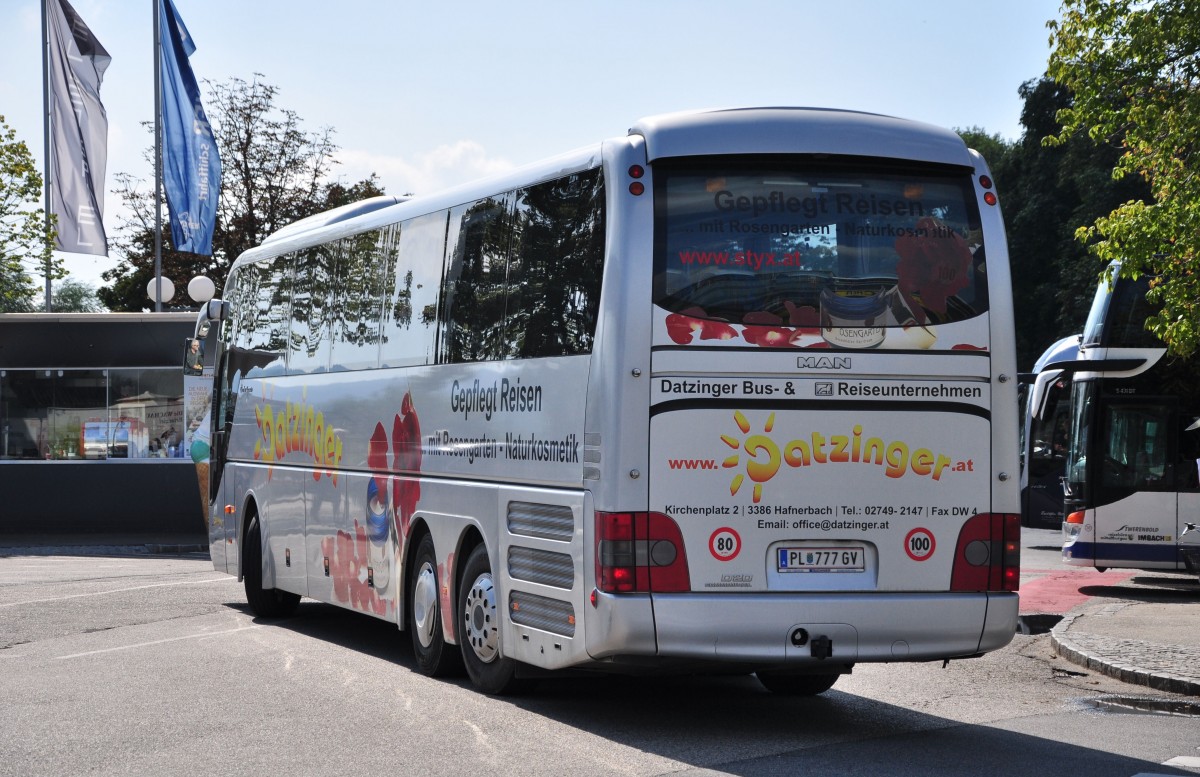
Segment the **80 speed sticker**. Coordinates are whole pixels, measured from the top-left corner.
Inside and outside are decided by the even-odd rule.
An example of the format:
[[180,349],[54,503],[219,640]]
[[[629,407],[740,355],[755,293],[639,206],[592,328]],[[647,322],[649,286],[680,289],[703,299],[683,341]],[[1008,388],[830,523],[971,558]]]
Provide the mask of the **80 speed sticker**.
[[710,538],[709,545],[711,554],[719,561],[731,561],[739,554],[741,547],[740,535],[733,529],[729,527],[723,527],[714,531]]
[[906,536],[904,542],[906,554],[913,560],[919,562],[929,559],[933,554],[936,548],[936,541],[931,531],[918,527],[911,530]]

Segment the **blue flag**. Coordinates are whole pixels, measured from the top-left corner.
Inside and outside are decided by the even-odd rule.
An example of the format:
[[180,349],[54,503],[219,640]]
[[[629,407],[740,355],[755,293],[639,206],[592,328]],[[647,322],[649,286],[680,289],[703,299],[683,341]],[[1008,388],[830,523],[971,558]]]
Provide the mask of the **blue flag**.
[[212,131],[202,107],[199,89],[188,59],[196,48],[171,0],[159,0],[161,51],[163,153],[163,177],[175,250],[211,256],[221,174],[221,165]]

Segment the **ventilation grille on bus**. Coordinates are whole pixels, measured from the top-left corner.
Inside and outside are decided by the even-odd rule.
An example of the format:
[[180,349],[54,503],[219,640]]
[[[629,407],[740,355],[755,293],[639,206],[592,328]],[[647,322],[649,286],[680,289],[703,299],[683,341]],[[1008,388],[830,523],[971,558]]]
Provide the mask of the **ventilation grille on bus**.
[[511,591],[509,598],[509,606],[511,618],[514,623],[573,638],[575,632],[575,620],[574,609],[571,603],[552,599],[520,591]]
[[509,531],[514,534],[559,541],[568,542],[572,540],[575,529],[572,509],[566,506],[519,502],[509,502],[507,521]]
[[509,575],[513,578],[568,590],[574,586],[574,567],[571,556],[561,553],[521,547],[510,547],[508,554]]

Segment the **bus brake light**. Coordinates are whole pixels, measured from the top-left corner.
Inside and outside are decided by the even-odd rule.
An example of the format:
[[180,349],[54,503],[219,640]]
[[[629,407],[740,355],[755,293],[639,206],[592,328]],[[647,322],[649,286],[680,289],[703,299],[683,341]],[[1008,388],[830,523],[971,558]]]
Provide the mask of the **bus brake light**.
[[981,513],[974,516],[965,523],[960,532],[953,561],[950,591],[1017,591],[1019,587],[1020,535],[1020,516],[1015,514]]
[[599,590],[608,593],[653,592],[681,592],[690,590],[690,579],[681,532],[674,520],[663,514],[654,512],[612,513],[596,512],[596,585]]
[[1069,514],[1066,519],[1066,523],[1073,524],[1083,524],[1085,521],[1085,511],[1077,511]]

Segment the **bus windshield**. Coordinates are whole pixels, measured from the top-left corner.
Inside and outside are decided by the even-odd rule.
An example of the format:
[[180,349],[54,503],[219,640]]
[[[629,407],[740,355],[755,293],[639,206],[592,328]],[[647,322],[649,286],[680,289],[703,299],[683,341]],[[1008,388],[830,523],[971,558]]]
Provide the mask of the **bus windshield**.
[[949,323],[974,317],[987,310],[983,239],[970,174],[966,171],[877,163],[866,169],[861,163],[834,165],[799,159],[791,163],[749,164],[739,161],[665,165],[657,173],[655,301],[662,308],[696,317],[746,324],[876,328]]

